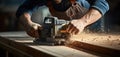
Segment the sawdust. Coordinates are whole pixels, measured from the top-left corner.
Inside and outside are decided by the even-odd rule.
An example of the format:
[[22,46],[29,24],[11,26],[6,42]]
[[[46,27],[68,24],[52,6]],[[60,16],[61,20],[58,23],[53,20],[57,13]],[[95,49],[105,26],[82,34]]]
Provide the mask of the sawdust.
[[111,48],[120,50],[120,33],[82,33],[78,35],[73,35],[71,38],[71,40],[75,40],[87,43],[100,46]]

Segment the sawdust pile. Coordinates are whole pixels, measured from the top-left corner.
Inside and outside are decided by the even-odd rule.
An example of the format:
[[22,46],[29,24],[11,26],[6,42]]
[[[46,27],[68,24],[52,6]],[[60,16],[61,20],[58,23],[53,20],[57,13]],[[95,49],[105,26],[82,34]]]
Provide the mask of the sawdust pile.
[[70,38],[73,40],[75,40],[87,43],[100,46],[111,48],[115,49],[119,49],[120,51],[120,33],[82,33],[78,35],[74,35]]

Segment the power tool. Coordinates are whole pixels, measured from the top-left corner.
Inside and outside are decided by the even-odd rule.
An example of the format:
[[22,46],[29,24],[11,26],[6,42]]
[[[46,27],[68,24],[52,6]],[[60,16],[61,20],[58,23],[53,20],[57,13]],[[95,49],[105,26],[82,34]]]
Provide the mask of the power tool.
[[47,45],[54,45],[52,46],[57,45],[65,45],[65,44],[69,39],[71,36],[66,30],[67,26],[69,23],[70,22],[62,19],[58,19],[57,17],[49,16],[51,17],[45,17],[44,21],[42,25],[42,29],[38,31],[40,36],[40,37],[35,39],[34,42],[38,44]]

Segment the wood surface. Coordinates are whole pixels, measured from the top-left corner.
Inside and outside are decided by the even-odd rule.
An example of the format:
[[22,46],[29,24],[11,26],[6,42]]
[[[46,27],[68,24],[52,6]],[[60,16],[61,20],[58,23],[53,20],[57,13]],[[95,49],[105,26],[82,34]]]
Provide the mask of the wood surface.
[[99,55],[92,54],[87,52],[74,49],[69,47],[63,46],[52,46],[40,45],[33,43],[34,38],[32,38],[25,34],[25,32],[1,32],[0,35],[1,36],[0,39],[0,48],[2,45],[2,47],[10,52],[11,52],[18,55],[18,56],[23,57],[41,57],[39,56],[44,57],[99,57]]
[[120,33],[82,33],[78,35],[73,35],[71,38],[71,40],[74,40],[73,44],[72,42],[71,45],[68,46],[72,46],[70,47],[75,48],[79,50],[81,48],[88,50],[94,51],[99,53],[106,54],[113,57],[115,56],[116,57],[120,57]]
[[[79,35],[74,35],[71,37],[71,41],[72,40],[76,42],[71,42],[71,43],[65,46],[52,46],[40,45],[33,43],[34,38],[30,37],[24,32],[23,31],[21,32],[1,32],[0,35],[1,36],[0,39],[0,47],[2,47],[6,49],[11,52],[15,51],[14,52],[14,54],[16,54],[22,57],[31,56],[32,57],[37,57],[42,56],[47,57],[45,56],[54,57],[52,56],[59,57],[70,57],[68,56],[73,57],[98,57],[102,56],[103,57],[107,57],[107,55],[110,56],[120,56],[120,45],[119,47],[120,43],[119,45],[120,41],[119,43],[120,35],[118,34],[98,34],[90,33],[86,34],[88,33],[83,33]],[[23,55],[20,55],[21,54]]]

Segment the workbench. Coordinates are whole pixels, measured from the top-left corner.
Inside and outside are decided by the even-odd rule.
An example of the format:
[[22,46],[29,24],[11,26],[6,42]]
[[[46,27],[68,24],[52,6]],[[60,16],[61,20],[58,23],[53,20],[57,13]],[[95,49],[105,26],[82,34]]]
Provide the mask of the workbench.
[[[103,48],[96,46],[87,44],[83,42],[77,43],[75,42],[67,46],[55,46],[41,45],[33,43],[34,38],[33,38],[29,36],[23,31],[19,31],[15,32],[0,32],[0,47],[6,50],[8,50],[6,51],[13,54],[17,57],[97,57],[104,56],[106,57],[107,55],[100,53],[98,53],[102,51],[99,51],[93,52],[91,48],[90,50],[88,49],[89,47],[94,49],[95,51],[97,47],[98,48],[101,50],[104,49],[102,50],[104,50],[107,48]],[[117,57],[118,56],[120,56],[120,55],[119,55],[118,54],[120,51],[119,49],[111,49],[112,48],[108,49],[110,48],[107,49],[108,51],[106,52],[109,52],[109,50],[111,51],[115,51],[115,52],[117,51],[116,55],[117,53]],[[109,55],[110,54],[112,53],[106,53],[105,51],[105,53]],[[104,53],[104,51],[102,52]],[[76,45],[77,44],[79,45]],[[82,45],[83,44],[85,45]],[[87,49],[84,49],[85,48]]]

